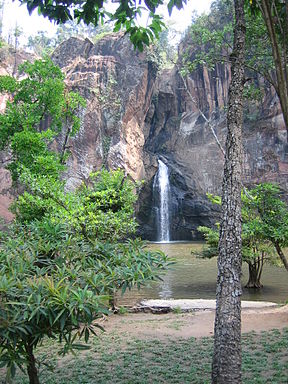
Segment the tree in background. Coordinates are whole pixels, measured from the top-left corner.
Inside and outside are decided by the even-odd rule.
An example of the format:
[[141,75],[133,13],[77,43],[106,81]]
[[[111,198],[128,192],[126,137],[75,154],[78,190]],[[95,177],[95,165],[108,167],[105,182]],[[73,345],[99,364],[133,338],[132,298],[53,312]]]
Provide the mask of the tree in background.
[[75,36],[92,39],[91,40],[94,42],[105,35],[112,32],[113,27],[107,23],[102,25],[95,26],[92,24],[87,25],[82,22],[78,24],[72,21],[70,21],[63,24],[58,25],[56,32],[55,43],[55,47],[59,44],[70,37]]
[[[275,257],[275,247],[271,240],[271,235],[268,234],[266,221],[268,221],[272,211],[275,218],[269,227],[272,231],[272,223],[274,224],[273,230],[283,234],[285,239],[285,229],[287,225],[287,205],[279,197],[280,190],[277,185],[267,184],[261,184],[247,192],[242,192],[242,260],[248,264],[249,274],[249,279],[245,287],[248,288],[262,288],[261,277],[265,261],[271,264],[279,264]],[[218,252],[217,248],[219,240],[219,228],[198,227],[198,230],[203,233],[208,246],[203,249],[200,257],[209,258],[217,256]],[[211,201],[217,204],[221,204],[221,199],[217,196],[213,196],[209,194],[208,197]],[[262,202],[264,199],[269,201],[269,210],[260,209]],[[267,198],[267,193],[272,193],[269,191],[274,191],[273,194],[276,193],[273,198]],[[279,214],[279,207],[281,207],[281,214]],[[287,243],[281,242],[282,245]]]
[[[287,63],[288,45],[287,41],[288,21],[285,2],[270,0],[261,1],[246,1],[246,10],[245,17],[247,29],[245,59],[245,73],[247,80],[245,87],[245,93],[251,100],[258,101],[263,97],[263,82],[262,78],[275,89],[279,99],[287,132],[288,132],[288,91]],[[195,69],[199,65],[203,65],[212,70],[216,70],[217,63],[230,63],[229,55],[232,49],[232,33],[234,21],[232,15],[233,1],[221,0],[212,4],[210,14],[201,16],[195,19],[188,32],[190,44],[184,57],[182,65],[190,71]]]
[[287,69],[288,61],[288,5],[287,1],[277,0],[251,0],[250,4],[252,16],[256,18],[260,15],[265,24],[267,33],[271,44],[272,55],[275,68],[276,78],[271,76],[271,80],[279,98],[287,133],[287,142],[288,140],[288,73]]
[[260,184],[253,189],[253,198],[247,201],[250,210],[255,212],[254,219],[252,219],[246,229],[252,233],[257,230],[257,235],[263,239],[269,240],[273,245],[284,267],[288,272],[288,262],[282,249],[288,246],[288,211],[287,202],[284,201],[283,194],[278,185],[266,183],[268,184]]
[[89,38],[94,42],[112,31],[112,27],[108,24],[101,26],[96,27],[90,24],[87,27],[82,21],[78,24],[71,21],[57,26],[56,33],[54,37],[48,37],[47,32],[43,31],[38,31],[36,35],[28,37],[27,47],[34,52],[37,56],[44,57],[51,54],[55,48],[65,40],[71,37]]
[[56,135],[65,129],[64,135],[73,136],[80,128],[80,120],[77,114],[85,105],[84,99],[74,92],[70,92],[65,88],[64,77],[60,69],[54,65],[50,59],[38,60],[33,63],[26,62],[18,68],[23,77],[20,82],[11,76],[0,76],[0,92],[10,95],[10,99],[7,103],[5,113],[0,115],[0,149],[10,147],[12,156],[7,167],[11,172],[13,181],[16,182],[21,172],[20,167],[26,167],[33,173],[44,173],[57,178],[63,168],[62,161],[65,157],[67,152],[67,140],[63,144],[59,154],[50,151],[49,147]]
[[55,39],[47,36],[47,32],[45,31],[38,31],[36,35],[28,37],[27,48],[28,48],[33,51],[36,55],[42,57],[50,55],[55,47]]

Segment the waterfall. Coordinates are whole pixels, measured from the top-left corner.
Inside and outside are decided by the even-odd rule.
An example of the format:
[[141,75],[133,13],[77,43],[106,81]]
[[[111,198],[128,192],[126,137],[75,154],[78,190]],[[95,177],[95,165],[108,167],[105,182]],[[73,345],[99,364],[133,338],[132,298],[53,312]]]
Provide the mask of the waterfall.
[[169,204],[170,190],[168,170],[167,166],[160,160],[158,160],[158,171],[155,177],[153,186],[154,194],[157,190],[159,196],[158,201],[158,205],[157,209],[158,213],[158,241],[163,242],[170,242],[170,217]]

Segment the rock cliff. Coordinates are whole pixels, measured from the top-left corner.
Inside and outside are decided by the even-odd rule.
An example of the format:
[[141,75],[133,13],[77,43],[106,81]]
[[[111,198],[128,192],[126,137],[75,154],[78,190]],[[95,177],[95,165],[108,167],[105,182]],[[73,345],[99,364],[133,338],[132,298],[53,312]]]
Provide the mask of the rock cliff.
[[[225,105],[227,97],[230,74],[229,68],[220,65],[210,72],[204,68],[200,68],[190,75],[184,83],[176,68],[157,73],[157,66],[147,53],[140,53],[134,50],[126,35],[112,35],[105,37],[95,44],[88,40],[72,38],[60,45],[55,51],[52,58],[65,72],[68,86],[86,98],[88,107],[82,111],[80,132],[70,142],[71,150],[66,177],[70,188],[74,188],[93,171],[104,165],[113,169],[121,167],[135,180],[145,179],[145,183],[141,191],[137,207],[140,234],[146,239],[157,240],[156,210],[159,200],[153,191],[153,179],[157,171],[157,159],[160,158],[168,167],[169,171],[171,203],[171,240],[180,240],[197,238],[197,226],[202,225],[209,225],[216,221],[220,211],[205,198],[207,192],[220,194],[221,187],[223,156],[208,125],[199,111],[199,107],[210,120],[223,147],[225,139]],[[262,181],[278,181],[284,190],[288,190],[288,162],[286,132],[275,93],[267,88],[261,105],[257,106],[246,105],[244,128],[244,180],[247,185]],[[6,186],[2,191],[0,214],[6,209],[10,201],[9,188],[9,176],[5,170],[1,168],[0,175]]]
[[66,75],[66,80],[70,88],[79,92],[87,101],[87,107],[82,116],[82,123],[80,131],[71,143],[72,148],[68,166],[67,178],[69,187],[77,185],[92,172],[104,165],[114,169],[119,167],[124,169],[134,180],[146,179],[143,150],[144,142],[143,123],[150,104],[156,77],[156,72],[151,62],[147,58],[145,54],[135,51],[127,36],[113,34],[103,38],[95,45],[88,39],[84,40],[72,38],[61,44],[55,51],[52,56],[53,61],[60,66]]
[[[159,156],[168,166],[170,170],[172,208],[172,239],[179,240],[197,238],[197,226],[202,225],[209,225],[219,217],[219,211],[207,201],[206,193],[220,194],[224,156],[218,146],[210,128],[200,112],[200,109],[210,121],[222,146],[225,147],[226,126],[225,115],[225,105],[227,101],[230,72],[229,68],[219,64],[214,71],[208,72],[206,68],[200,68],[190,75],[185,81],[175,68],[160,75],[156,86],[150,113],[147,114],[146,123],[150,129],[145,144],[145,149]],[[286,130],[275,92],[266,85],[262,102],[258,105],[247,102],[244,109],[245,113],[243,129],[243,155],[244,159],[243,170],[243,179],[245,184],[249,186],[260,182],[271,181],[278,182],[286,192],[288,188],[288,159]],[[153,238],[153,232],[149,230],[152,225],[154,218],[153,210],[148,205],[139,210],[139,219],[147,237]],[[148,202],[152,184],[146,186],[141,200]]]

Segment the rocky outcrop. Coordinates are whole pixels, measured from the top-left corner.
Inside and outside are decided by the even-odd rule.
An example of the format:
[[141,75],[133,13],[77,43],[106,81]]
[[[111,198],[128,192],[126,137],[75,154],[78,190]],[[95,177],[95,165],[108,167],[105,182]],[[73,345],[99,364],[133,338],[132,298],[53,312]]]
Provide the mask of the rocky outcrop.
[[153,65],[147,58],[145,54],[135,51],[127,36],[113,34],[102,38],[95,46],[91,41],[72,38],[61,44],[54,52],[52,58],[62,69],[66,75],[66,82],[70,88],[79,92],[87,101],[87,106],[82,115],[82,122],[80,131],[71,142],[71,155],[68,162],[67,178],[69,187],[76,186],[92,172],[104,165],[112,169],[121,167],[135,180],[146,178],[143,150],[145,140],[143,130],[144,119],[150,106],[156,75]]
[[[210,120],[223,147],[226,133],[225,111],[230,73],[229,67],[218,65],[212,72],[202,67],[195,70],[184,83],[176,68],[157,74],[157,67],[147,54],[135,51],[128,38],[122,34],[111,34],[94,44],[89,40],[74,38],[62,43],[54,52],[52,58],[62,69],[65,74],[68,87],[80,93],[87,101],[87,107],[81,111],[81,129],[70,142],[71,153],[66,174],[68,188],[75,188],[92,172],[104,166],[114,169],[121,167],[135,180],[146,180],[141,190],[137,208],[140,233],[145,239],[157,240],[157,197],[153,196],[153,179],[157,171],[157,157],[164,161],[169,169],[171,208],[171,240],[198,239],[197,226],[202,225],[212,225],[219,217],[219,208],[212,205],[206,197],[206,193],[220,194],[221,188],[223,163],[224,159],[210,128],[201,115],[199,108]],[[245,183],[249,185],[263,181],[277,181],[286,192],[288,188],[288,162],[286,132],[276,94],[263,82],[266,93],[261,105],[245,105],[244,138],[244,158],[243,173]],[[1,188],[0,211],[1,217],[12,199],[9,175],[4,168],[0,170]],[[61,145],[62,137],[56,145]]]

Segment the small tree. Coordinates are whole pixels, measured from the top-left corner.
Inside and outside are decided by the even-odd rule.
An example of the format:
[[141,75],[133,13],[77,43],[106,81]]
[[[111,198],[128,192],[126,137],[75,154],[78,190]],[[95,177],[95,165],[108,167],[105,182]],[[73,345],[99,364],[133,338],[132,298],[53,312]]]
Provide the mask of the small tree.
[[[277,263],[275,256],[275,249],[283,262],[281,256],[283,255],[286,261],[282,248],[287,245],[287,215],[288,213],[287,206],[279,197],[280,190],[278,186],[271,184],[260,184],[249,191],[249,195],[242,193],[242,260],[248,264],[249,274],[249,278],[245,288],[262,288],[261,277],[264,263],[268,262],[273,264]],[[208,247],[203,249],[201,256],[210,258],[217,255],[217,247],[219,239],[219,228],[198,227],[198,230],[204,234]],[[209,194],[208,196],[213,203],[221,204],[221,199],[217,196],[213,196]],[[275,236],[280,242],[280,256],[275,243]],[[269,205],[269,209],[263,208],[263,200]],[[269,217],[273,215],[273,220]]]
[[288,209],[287,202],[283,199],[283,195],[279,186],[271,183],[265,183],[257,185],[252,191],[253,199],[247,199],[246,203],[250,209],[254,211],[254,217],[250,222],[250,226],[247,225],[247,230],[251,232],[255,231],[260,238],[268,240],[274,246],[277,253],[286,270],[288,271],[288,262],[282,249],[288,245]]
[[37,60],[33,63],[27,62],[18,67],[22,78],[18,80],[10,76],[0,76],[0,92],[8,94],[10,98],[5,109],[5,113],[0,115],[0,149],[10,147],[12,151],[12,157],[7,168],[11,171],[14,182],[19,178],[18,166],[23,165],[35,173],[53,174],[56,178],[63,169],[62,163],[67,151],[67,139],[64,143],[59,154],[49,150],[49,146],[56,136],[65,129],[64,136],[70,136],[76,133],[80,126],[80,118],[76,116],[79,109],[85,107],[85,100],[79,95],[66,89],[63,75],[59,67],[55,66],[50,59]]
[[[248,281],[245,286],[247,288],[259,288],[263,287],[261,279],[264,263],[267,262],[274,263],[275,261],[273,250],[269,242],[261,240],[254,235],[248,234],[245,230],[246,222],[243,223],[242,242],[242,260],[248,264],[248,270],[249,272]],[[203,234],[206,241],[206,245],[201,252],[200,257],[207,258],[217,257],[217,247],[219,239],[219,226],[215,229],[206,227],[198,227],[198,230]]]
[[28,38],[27,47],[31,49],[35,54],[39,56],[44,57],[52,53],[53,49],[56,47],[56,43],[55,39],[48,36],[46,31],[41,30],[36,32],[38,33],[32,37],[31,34]]

